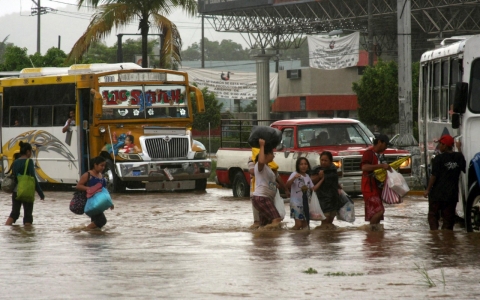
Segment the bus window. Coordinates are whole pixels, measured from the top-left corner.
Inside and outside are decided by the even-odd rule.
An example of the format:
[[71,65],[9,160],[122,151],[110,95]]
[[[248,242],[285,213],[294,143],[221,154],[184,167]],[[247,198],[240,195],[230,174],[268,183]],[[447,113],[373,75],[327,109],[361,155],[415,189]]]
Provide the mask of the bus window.
[[31,124],[30,107],[17,107],[13,106],[11,107],[10,108],[10,126],[29,127]]
[[52,106],[34,106],[32,110],[33,110],[33,121],[32,126],[36,127],[37,126],[52,126],[53,119],[52,118]]
[[461,76],[460,75],[459,61],[458,59],[454,59],[451,61],[450,76],[450,84],[454,86],[455,86],[456,83],[460,81]]
[[470,101],[469,106],[472,111],[476,113],[480,113],[480,60],[478,59],[473,62],[472,66],[471,77],[471,86]]
[[64,126],[69,117],[69,113],[71,110],[75,110],[73,106],[65,105],[58,105],[54,107],[54,111],[53,118],[54,126]]
[[440,109],[441,91],[441,73],[440,62],[438,62],[434,64],[433,69],[433,89],[430,109],[431,107],[431,120],[435,121],[439,121],[440,117],[440,112],[439,114]]

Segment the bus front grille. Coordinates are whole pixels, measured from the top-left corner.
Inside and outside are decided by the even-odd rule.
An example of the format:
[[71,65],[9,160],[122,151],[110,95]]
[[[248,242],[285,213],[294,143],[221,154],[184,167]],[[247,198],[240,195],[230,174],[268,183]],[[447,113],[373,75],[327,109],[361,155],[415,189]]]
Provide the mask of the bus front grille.
[[170,138],[151,138],[145,140],[146,149],[149,156],[153,159],[165,159],[182,158],[186,158],[188,154],[189,144],[189,139],[186,137],[172,137]]

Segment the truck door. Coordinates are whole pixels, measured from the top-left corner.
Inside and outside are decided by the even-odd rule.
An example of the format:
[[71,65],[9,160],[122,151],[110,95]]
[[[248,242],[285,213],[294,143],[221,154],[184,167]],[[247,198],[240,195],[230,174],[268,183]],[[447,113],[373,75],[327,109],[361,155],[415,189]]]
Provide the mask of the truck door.
[[295,169],[295,159],[293,158],[295,151],[294,152],[295,146],[294,128],[292,127],[281,128],[282,134],[282,140],[281,145],[276,152],[274,160],[279,166],[279,170],[280,174],[284,177],[288,175]]

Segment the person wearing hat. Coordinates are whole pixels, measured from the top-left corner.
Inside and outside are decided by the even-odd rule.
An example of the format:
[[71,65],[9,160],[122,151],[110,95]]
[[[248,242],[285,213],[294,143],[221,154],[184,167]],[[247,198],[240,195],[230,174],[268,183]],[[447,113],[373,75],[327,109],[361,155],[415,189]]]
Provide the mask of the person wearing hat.
[[390,139],[384,134],[378,134],[373,141],[373,147],[371,147],[364,152],[361,163],[362,177],[362,184],[361,188],[365,204],[365,221],[369,221],[372,226],[372,230],[375,230],[380,221],[384,219],[384,212],[385,210],[381,198],[382,190],[374,176],[374,171],[380,169],[391,170],[390,166],[386,161],[383,152],[391,145],[389,141]]
[[424,197],[429,199],[428,221],[431,230],[438,230],[440,216],[443,220],[442,229],[453,230],[455,222],[455,212],[458,199],[458,183],[461,172],[466,172],[466,162],[464,156],[461,152],[461,142],[457,141],[456,145],[459,152],[453,152],[454,138],[447,134],[441,137],[438,141],[438,148],[441,153],[435,156],[432,162],[432,169],[428,185],[424,193]]

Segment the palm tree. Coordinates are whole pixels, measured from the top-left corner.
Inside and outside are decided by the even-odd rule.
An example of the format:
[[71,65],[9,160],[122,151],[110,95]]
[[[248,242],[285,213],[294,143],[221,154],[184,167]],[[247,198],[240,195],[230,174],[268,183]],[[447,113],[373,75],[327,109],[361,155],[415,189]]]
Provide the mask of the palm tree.
[[163,42],[161,46],[160,68],[164,68],[175,62],[180,64],[181,38],[176,25],[164,16],[171,13],[173,9],[180,8],[184,10],[187,14],[192,16],[196,13],[197,5],[195,0],[78,0],[78,6],[79,8],[84,4],[91,6],[97,10],[84,34],[80,37],[73,47],[67,58],[68,61],[81,58],[88,49],[91,44],[109,35],[114,27],[117,29],[125,27],[131,22],[138,22],[140,33],[142,37],[142,67],[148,67],[147,49],[149,28],[152,27],[162,34],[162,38]]

